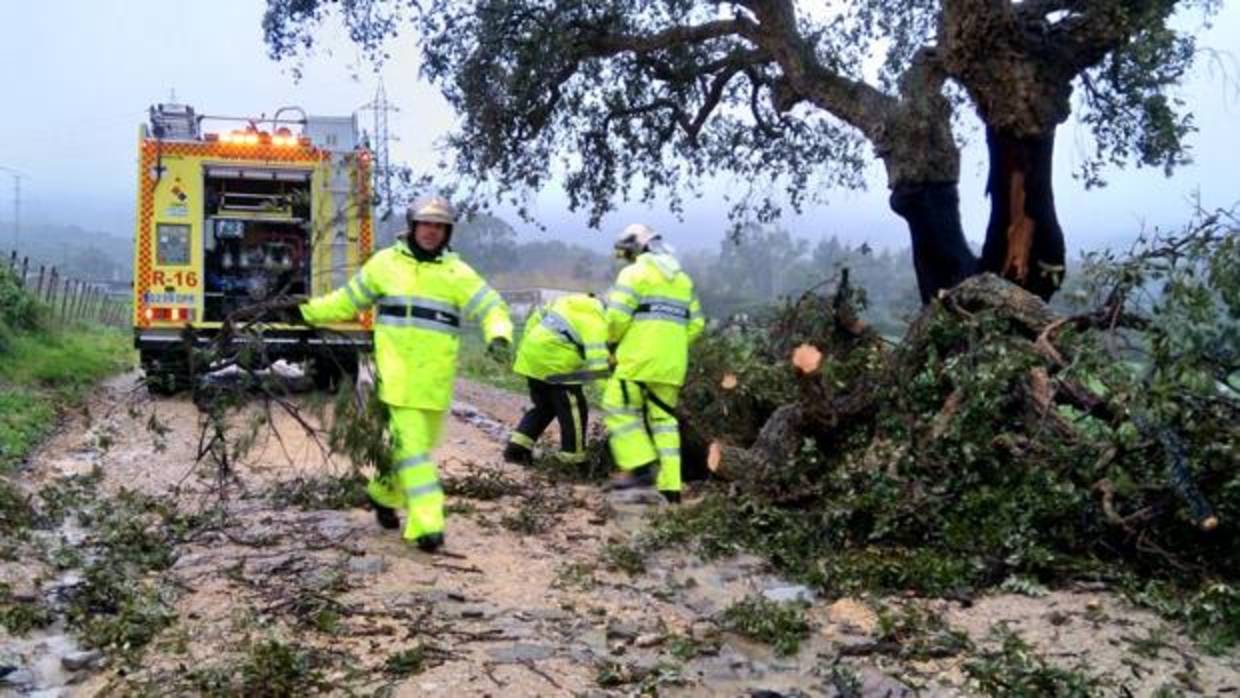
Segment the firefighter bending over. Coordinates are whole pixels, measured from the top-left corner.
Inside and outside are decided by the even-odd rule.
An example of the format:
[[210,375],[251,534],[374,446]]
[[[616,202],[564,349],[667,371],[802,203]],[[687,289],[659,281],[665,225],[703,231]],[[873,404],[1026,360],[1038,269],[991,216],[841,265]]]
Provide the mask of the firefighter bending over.
[[378,396],[387,408],[394,447],[391,473],[373,476],[367,488],[379,524],[391,530],[400,526],[396,511],[403,508],[407,516],[403,537],[429,552],[444,544],[444,493],[430,452],[437,442],[446,410],[450,407],[460,335],[467,322],[479,322],[492,359],[507,363],[513,329],[505,302],[471,267],[448,249],[456,215],[448,200],[436,197],[417,202],[407,212],[408,233],[392,246],[375,254],[345,286],[300,306],[306,323],[320,324],[351,319],[360,311],[375,307],[374,338]]
[[507,462],[527,464],[531,461],[533,445],[554,418],[558,421],[561,437],[561,449],[556,457],[562,462],[572,464],[584,462],[588,409],[582,386],[586,381],[605,379],[608,375],[607,324],[603,302],[589,295],[573,294],[555,300],[538,308],[527,319],[517,353],[513,372],[526,377],[533,407],[526,411],[515,431],[511,433],[503,455]]
[[610,489],[646,488],[653,484],[671,502],[679,502],[681,486],[680,440],[678,423],[674,411],[687,368],[689,346],[702,333],[705,321],[691,280],[655,232],[643,224],[626,226],[615,243],[616,256],[628,262],[607,295],[608,341],[616,344],[616,368],[605,389],[602,401],[612,454],[621,472],[610,481]]

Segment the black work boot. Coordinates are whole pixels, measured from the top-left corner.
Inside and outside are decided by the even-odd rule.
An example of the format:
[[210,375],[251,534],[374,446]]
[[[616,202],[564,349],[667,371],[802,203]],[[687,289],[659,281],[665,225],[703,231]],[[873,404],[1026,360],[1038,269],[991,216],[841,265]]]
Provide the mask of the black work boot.
[[653,464],[647,464],[619,474],[612,477],[604,488],[609,491],[617,491],[653,487],[656,474]]
[[519,465],[530,465],[533,461],[533,453],[529,448],[513,442],[509,442],[506,446],[503,452],[503,458],[506,462]]
[[396,529],[400,527],[399,519],[394,509],[381,504],[372,497],[368,497],[370,505],[374,512],[377,523],[383,528],[389,530]]
[[660,493],[669,504],[681,504],[681,491],[661,490]]
[[416,539],[416,543],[419,549],[428,553],[433,553],[443,546],[444,542],[444,533],[431,533],[420,536]]

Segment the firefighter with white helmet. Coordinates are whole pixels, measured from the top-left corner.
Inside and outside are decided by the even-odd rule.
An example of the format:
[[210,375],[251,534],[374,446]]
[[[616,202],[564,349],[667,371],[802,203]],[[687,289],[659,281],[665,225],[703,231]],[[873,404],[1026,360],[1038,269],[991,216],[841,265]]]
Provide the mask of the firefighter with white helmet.
[[602,400],[611,451],[621,472],[610,483],[612,490],[654,486],[671,502],[679,501],[681,489],[680,440],[675,408],[687,369],[689,348],[705,328],[705,320],[691,280],[657,233],[645,224],[632,224],[622,230],[613,246],[617,257],[628,263],[620,272],[607,297],[608,340],[616,345],[614,373],[606,386]]
[[367,486],[380,525],[392,529],[399,527],[398,508],[407,514],[403,537],[425,551],[434,551],[444,543],[444,493],[430,452],[437,442],[445,412],[450,407],[460,336],[467,323],[477,322],[488,345],[488,354],[503,364],[508,364],[513,329],[506,304],[478,273],[448,249],[457,214],[450,203],[440,196],[417,201],[407,212],[408,233],[392,246],[375,254],[345,286],[301,305],[302,317],[312,325],[347,320],[374,307],[374,339],[378,397],[387,407],[394,446],[391,472],[375,475]]

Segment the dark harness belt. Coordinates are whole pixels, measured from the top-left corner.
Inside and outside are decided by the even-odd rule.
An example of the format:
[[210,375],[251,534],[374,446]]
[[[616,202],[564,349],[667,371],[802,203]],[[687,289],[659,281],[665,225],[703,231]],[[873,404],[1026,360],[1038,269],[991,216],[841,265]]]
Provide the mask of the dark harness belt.
[[449,326],[459,328],[461,324],[460,316],[443,310],[438,310],[415,305],[403,306],[381,305],[378,310],[378,314],[383,316],[416,318],[428,320]]
[[[648,432],[650,430],[649,413],[649,404],[653,404],[678,421],[682,421],[676,410],[656,395],[645,383],[637,381],[631,381],[638,386],[640,393],[644,399],[642,407],[642,420]],[[630,401],[628,385],[629,381],[621,379],[620,383],[624,402],[627,407]]]
[[653,302],[641,302],[634,311],[634,315],[643,314],[647,314],[667,316],[687,321],[690,317],[691,313],[688,307],[677,304],[655,301]]

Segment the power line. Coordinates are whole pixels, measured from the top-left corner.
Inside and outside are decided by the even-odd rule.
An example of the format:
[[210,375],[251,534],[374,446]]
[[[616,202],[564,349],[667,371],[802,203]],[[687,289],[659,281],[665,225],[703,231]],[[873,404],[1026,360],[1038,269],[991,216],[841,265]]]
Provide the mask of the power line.
[[378,203],[383,206],[390,212],[393,204],[392,183],[391,185],[392,171],[390,159],[390,142],[398,140],[389,130],[389,113],[399,111],[398,107],[388,101],[383,81],[380,78],[374,99],[370,102],[360,107],[359,111],[373,111],[373,140],[372,145],[374,157],[374,189],[378,196]]

